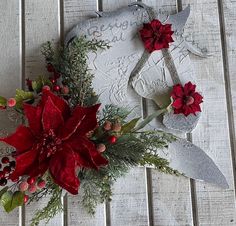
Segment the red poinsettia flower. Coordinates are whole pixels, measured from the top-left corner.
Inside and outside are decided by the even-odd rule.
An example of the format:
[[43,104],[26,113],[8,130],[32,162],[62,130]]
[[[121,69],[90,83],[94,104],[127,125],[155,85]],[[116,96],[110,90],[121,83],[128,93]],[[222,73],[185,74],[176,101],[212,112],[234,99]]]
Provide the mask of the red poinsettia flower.
[[172,36],[174,32],[174,31],[171,30],[171,24],[163,24],[158,20],[154,19],[156,20],[153,20],[149,23],[144,23],[143,28],[139,31],[143,42],[145,47],[150,53],[156,50],[160,50],[164,48],[169,48],[169,43],[174,42]]
[[42,176],[48,170],[55,182],[60,186],[73,194],[78,194],[78,190],[80,182],[76,174],[76,168],[82,167],[98,169],[101,166],[109,163],[96,149],[95,145],[87,138],[86,134],[97,127],[97,122],[96,114],[100,105],[96,105],[91,107],[85,107],[77,106],[72,112],[65,101],[51,92],[43,89],[42,100],[38,106],[34,106],[26,104],[24,106],[24,111],[25,115],[28,120],[28,126],[21,125],[17,128],[16,132],[8,137],[0,139],[2,141],[16,148],[16,168],[10,177],[13,180],[23,175],[27,175],[33,177]]
[[185,84],[184,87],[182,85],[178,84],[173,87],[173,92],[172,90],[171,96],[173,99],[172,107],[174,108],[174,113],[177,114],[183,113],[186,117],[187,116],[192,113],[194,114],[197,112],[201,112],[200,104],[203,102],[203,98],[199,93],[195,91],[196,87],[196,85],[194,85],[190,82],[189,82]]

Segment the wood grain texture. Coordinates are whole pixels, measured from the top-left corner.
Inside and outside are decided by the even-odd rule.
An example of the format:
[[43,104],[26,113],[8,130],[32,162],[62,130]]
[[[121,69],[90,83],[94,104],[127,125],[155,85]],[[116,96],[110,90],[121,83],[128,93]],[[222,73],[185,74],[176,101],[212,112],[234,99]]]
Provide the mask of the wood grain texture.
[[227,111],[224,76],[223,71],[222,49],[221,42],[219,20],[218,9],[218,5],[216,0],[207,1],[201,0],[196,1],[192,0],[183,0],[184,6],[191,4],[191,15],[184,33],[190,40],[194,40],[200,47],[205,48],[213,55],[211,57],[204,59],[192,56],[192,60],[197,71],[197,83],[204,96],[203,113],[197,128],[193,131],[193,142],[204,150],[216,163],[226,177],[230,187],[229,189],[223,190],[211,185],[199,182],[196,185],[196,193],[198,211],[199,225],[215,226],[218,225],[236,225],[235,218],[235,201],[232,165],[229,137],[229,131],[227,117]]
[[[152,170],[153,208],[154,224],[159,226],[164,225],[182,225],[180,226],[189,225],[193,225],[192,208],[190,188],[190,180],[182,176],[178,177],[169,175],[162,174],[155,170]],[[160,1],[143,0],[144,3],[155,8],[160,14],[176,14],[177,10],[176,0]],[[148,114],[151,114],[153,111],[153,107],[149,100],[148,102]]]
[[[21,29],[21,5],[19,1],[11,0],[2,0],[0,3],[0,49],[1,47],[0,56],[0,96],[13,97],[15,94],[15,89],[21,87],[21,78],[22,74],[21,67]],[[1,206],[0,213],[0,225],[11,226],[15,226],[19,224],[19,209],[16,209],[8,215]],[[15,127],[16,125],[9,120],[6,112],[0,112],[0,121],[1,129],[11,132]],[[0,144],[0,148],[1,154],[7,151],[9,148],[2,144]],[[1,136],[3,135],[1,130]]]
[[102,7],[104,11],[112,11],[123,7],[127,7],[130,3],[135,2],[135,0],[118,0],[114,1],[110,0],[103,0],[102,3],[103,7]]
[[[100,226],[104,225],[105,221],[105,208],[103,204],[102,204],[97,207],[95,216],[90,216],[83,208],[81,204],[81,196],[76,196],[68,195],[68,206],[67,217],[69,226],[75,226],[79,225],[84,226]],[[96,0],[84,0],[80,1],[74,0],[64,0],[64,24],[65,34],[74,26],[81,21],[95,16],[95,12],[97,9],[97,4]]]
[[[49,75],[46,71],[44,58],[41,53],[41,45],[48,41],[58,42],[60,33],[59,2],[58,0],[50,0],[46,2],[43,0],[32,1],[30,0],[25,0],[25,77],[31,79],[35,78],[40,75]],[[25,208],[25,224],[28,226],[35,212],[39,209],[41,209],[46,206],[49,199],[47,197],[42,199],[36,203],[32,203]],[[49,225],[62,225],[62,213],[50,220]],[[41,226],[46,225],[44,221],[40,223]]]
[[101,204],[97,206],[95,215],[93,216],[89,215],[84,208],[81,203],[81,197],[80,195],[76,196],[68,195],[68,217],[67,215],[68,220],[67,225],[70,226],[103,226],[105,222],[105,208],[104,204]]
[[134,168],[127,174],[123,177],[118,179],[113,188],[113,195],[111,205],[111,226],[121,226],[125,225],[130,226],[148,226],[147,205],[146,191],[145,180],[145,168],[141,168]]
[[229,72],[230,78],[229,76],[231,88],[232,101],[234,114],[234,124],[236,124],[236,69],[235,65],[236,55],[236,27],[234,26],[236,17],[236,1],[234,0],[225,0],[223,3],[224,16],[225,22],[225,27],[227,46],[228,62]]
[[234,169],[235,186],[236,188],[236,75],[236,69],[235,65],[236,55],[236,29],[234,25],[236,18],[236,1],[228,0],[223,2],[217,1],[222,4],[217,4],[221,7],[222,19],[223,20],[221,26],[223,32],[225,32],[224,36],[222,40],[224,42],[225,48],[224,64],[225,74],[226,86],[228,97],[227,95],[228,102],[229,124],[231,136],[231,145],[233,165]]
[[[182,0],[184,8],[189,3],[191,7],[191,14],[185,32],[187,39],[196,41],[200,47],[205,48],[214,55],[206,59],[199,58],[194,56],[191,57],[197,72],[197,83],[204,96],[204,102],[203,113],[198,126],[193,133],[193,142],[207,152],[211,156],[227,178],[230,186],[229,190],[222,190],[214,186],[199,182],[196,183],[196,200],[198,216],[197,221],[193,223],[189,180],[183,177],[176,177],[159,173],[151,169],[152,183],[152,194],[154,225],[159,226],[236,226],[235,197],[235,190],[232,164],[231,147],[235,147],[235,137],[229,134],[230,129],[234,129],[236,122],[236,69],[235,65],[236,57],[235,51],[236,47],[236,0],[224,0],[223,5],[225,24],[228,65],[223,65],[221,38],[217,0]],[[59,6],[60,0],[25,0],[25,77],[34,78],[41,74],[46,74],[44,60],[40,52],[40,45],[49,39],[58,42],[62,27],[66,32],[81,20],[96,16],[93,12],[97,10],[97,0],[64,0],[64,6],[62,11]],[[21,31],[22,27],[21,20],[21,1],[9,0],[0,0],[0,60],[0,94],[9,97],[13,96],[16,88],[21,87],[22,69],[21,64],[22,42]],[[126,176],[119,179],[113,187],[114,196],[110,206],[110,220],[112,226],[143,226],[152,225],[148,220],[147,193],[145,181],[145,168],[134,168]],[[104,205],[98,205],[95,217],[89,216],[81,206],[81,197],[68,196],[67,207],[64,226],[110,226],[105,224],[105,210]],[[176,13],[176,0],[143,0],[143,2],[154,7],[161,13]],[[7,215],[1,208],[0,213],[0,226],[19,226],[19,209]],[[128,5],[132,0],[103,0],[103,11],[113,10]],[[46,205],[48,199],[46,198],[41,201],[26,207],[25,222],[26,226],[30,225],[30,220],[36,210]],[[0,120],[1,128],[7,128],[9,132],[14,129],[16,125],[10,122],[4,113],[0,111]],[[55,225],[63,226],[63,215],[60,214],[49,222],[49,226]],[[233,120],[229,121],[235,125],[228,125],[228,113],[230,101],[233,107],[230,114]],[[227,89],[231,88],[229,95],[232,100],[226,95]],[[6,150],[6,146],[1,145],[0,150]],[[60,19],[60,12],[63,11],[64,17]],[[226,72],[228,77],[223,76]],[[46,224],[42,221],[41,226]],[[150,106],[148,112],[152,111]],[[224,85],[227,79],[228,84]],[[230,147],[230,137],[232,142]]]
[[86,19],[93,17],[96,17],[95,11],[97,11],[97,0],[64,0],[64,18],[65,32],[67,32],[75,25],[80,21]]

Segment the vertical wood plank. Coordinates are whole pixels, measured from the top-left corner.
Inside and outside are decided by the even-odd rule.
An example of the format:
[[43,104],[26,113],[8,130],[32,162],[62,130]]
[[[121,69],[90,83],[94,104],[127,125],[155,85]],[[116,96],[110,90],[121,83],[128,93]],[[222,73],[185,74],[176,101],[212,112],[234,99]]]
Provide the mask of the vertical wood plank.
[[[60,17],[59,0],[50,0],[46,1],[42,0],[33,1],[29,0],[25,0],[25,77],[28,78],[33,79],[40,75],[47,75],[44,58],[41,53],[41,45],[47,41],[59,42],[60,35]],[[46,197],[36,203],[32,203],[25,207],[25,224],[30,226],[30,222],[35,212],[39,209],[41,209],[46,206],[49,199]],[[50,220],[49,225],[62,225],[62,212],[54,218]],[[45,221],[40,223],[41,226],[45,225]]]
[[[134,168],[124,177],[118,179],[113,188],[113,195],[112,200],[110,204],[110,211],[111,209],[110,219],[111,225],[118,226],[128,225],[131,226],[135,225],[140,226],[144,226],[149,225],[148,220],[147,197],[145,180],[145,168]],[[103,0],[103,11],[112,11],[122,7],[128,7],[128,4],[135,1],[127,0],[120,0],[116,1],[108,0]],[[140,99],[140,105],[141,103],[141,97]],[[142,112],[139,113],[142,115]]]
[[129,173],[128,173],[123,177],[118,179],[113,188],[113,195],[111,203],[110,202],[111,208],[111,225],[117,226],[121,226],[125,225],[130,226],[148,226],[147,200],[146,196],[145,175],[145,168],[141,168],[135,168],[131,169]]
[[[105,206],[102,204],[97,207],[95,216],[90,216],[84,209],[81,204],[81,195],[76,196],[68,195],[67,200],[67,216],[66,216],[68,220],[67,225],[72,226],[79,226],[77,225],[85,226],[89,226],[91,225],[96,226],[100,226],[104,225],[105,221]],[[95,12],[97,9],[97,0],[64,0],[64,24],[65,34],[74,26],[81,21],[96,16]],[[81,189],[80,192],[84,192]]]
[[[218,1],[219,8],[219,12],[221,11],[222,22],[221,27],[221,32],[224,32],[222,39],[222,42],[226,42],[224,44],[224,68],[226,84],[226,91],[228,95],[227,97],[228,111],[229,119],[230,135],[231,143],[232,157],[234,172],[234,178],[235,184],[236,182],[236,78],[235,73],[236,75],[236,69],[234,63],[236,59],[235,47],[236,37],[236,29],[234,25],[234,21],[236,18],[236,1],[231,1],[227,0],[223,2]],[[236,184],[235,185],[236,190]]]
[[[15,89],[21,87],[22,70],[21,63],[21,45],[22,40],[21,7],[21,2],[12,0],[2,0],[0,3],[0,49],[1,47],[0,56],[0,81],[1,79],[0,87],[0,95],[8,97],[13,97],[15,94]],[[0,225],[13,226],[19,225],[19,209],[16,209],[9,214],[4,211],[1,206],[0,213]],[[6,130],[7,132],[11,132],[16,128],[16,124],[10,121],[5,111],[0,111],[0,125],[1,127],[0,136],[3,136],[2,130]],[[4,153],[10,149],[1,143],[0,148],[1,153]]]
[[196,183],[196,197],[198,213],[198,219],[199,225],[215,226],[216,225],[235,225],[235,205],[234,184],[229,135],[229,130],[227,118],[227,109],[225,89],[225,84],[223,66],[222,51],[220,29],[218,9],[218,4],[216,0],[207,1],[203,0],[194,1],[192,0],[183,0],[183,5],[191,4],[191,15],[184,33],[189,39],[199,43],[200,47],[205,47],[214,56],[204,59],[192,56],[193,63],[197,71],[197,82],[204,95],[204,100],[203,113],[197,128],[193,133],[192,137],[194,143],[202,148],[212,158],[222,171],[226,177],[230,187],[229,189],[223,190],[214,186],[199,182]]
[[[154,225],[193,225],[192,206],[191,197],[190,180],[182,176],[178,177],[169,175],[162,174],[155,170],[151,170],[152,172],[152,187],[153,195],[152,193],[153,201],[153,217]],[[161,1],[143,0],[144,3],[151,6],[161,14],[167,14],[165,15],[173,14],[177,12],[178,6],[175,0]],[[152,114],[153,108],[152,103],[148,100],[148,114]]]
[[95,11],[97,11],[97,1],[99,0],[64,0],[64,20],[65,32],[67,32],[75,25],[80,21],[83,20],[93,17],[95,17]]
[[103,0],[102,2],[103,6],[103,10],[106,11],[112,11],[118,9],[122,7],[127,7],[128,5],[129,4],[133,2],[135,2],[135,0],[118,0],[114,1],[110,0]]

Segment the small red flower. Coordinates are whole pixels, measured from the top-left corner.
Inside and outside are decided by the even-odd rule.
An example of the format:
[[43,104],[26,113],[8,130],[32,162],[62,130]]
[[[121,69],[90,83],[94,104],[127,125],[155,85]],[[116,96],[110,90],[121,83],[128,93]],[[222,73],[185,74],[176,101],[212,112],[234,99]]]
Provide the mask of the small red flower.
[[28,120],[28,126],[21,125],[17,129],[15,133],[5,138],[0,138],[0,140],[16,148],[16,153],[14,157],[16,158],[16,166],[15,170],[10,177],[12,179],[25,175],[36,178],[43,175],[48,170],[55,182],[60,186],[72,194],[78,194],[78,190],[80,182],[75,171],[80,167],[91,168],[97,169],[101,166],[109,163],[96,149],[95,144],[88,139],[86,135],[89,131],[94,130],[97,126],[97,111],[100,105],[96,105],[91,107],[85,107],[77,106],[72,112],[66,101],[57,96],[50,91],[44,89],[41,102],[36,107],[28,104],[24,104],[24,111],[25,115]]
[[144,23],[143,28],[139,31],[141,36],[141,38],[144,44],[146,49],[151,53],[156,50],[160,50],[164,48],[169,48],[169,43],[174,42],[172,36],[174,32],[174,31],[171,30],[171,24],[163,24],[158,20],[154,19],[156,20],[153,20],[149,23]]
[[192,113],[195,115],[196,112],[201,112],[200,104],[203,102],[203,98],[199,93],[195,91],[196,87],[196,85],[194,85],[190,82],[189,82],[185,84],[184,87],[180,84],[175,85],[171,94],[171,96],[173,99],[172,107],[174,108],[174,114],[178,114],[182,113],[186,116],[187,116]]

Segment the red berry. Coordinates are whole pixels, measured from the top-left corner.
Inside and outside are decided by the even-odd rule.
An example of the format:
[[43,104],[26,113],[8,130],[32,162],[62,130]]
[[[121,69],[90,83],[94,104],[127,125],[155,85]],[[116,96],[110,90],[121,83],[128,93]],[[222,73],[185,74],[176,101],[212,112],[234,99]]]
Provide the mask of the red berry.
[[29,187],[28,191],[31,193],[33,193],[37,191],[37,187],[33,184],[32,183]]
[[52,78],[49,79],[53,85],[54,84],[56,83],[56,79]]
[[28,195],[24,195],[24,203],[27,203],[29,199],[29,196]]
[[99,153],[103,153],[106,149],[106,146],[103,144],[98,144],[97,146],[97,150]]
[[116,143],[117,139],[117,137],[115,136],[110,136],[108,139],[109,143],[113,144]]
[[2,166],[0,163],[0,168],[1,170]]
[[43,188],[46,186],[46,182],[43,180],[39,181],[37,184],[38,188],[42,189]]
[[56,85],[54,87],[53,85],[53,90],[57,92],[60,91],[60,86]]
[[53,65],[49,63],[48,65],[47,63],[47,71],[50,72],[54,72],[55,70]]
[[111,130],[112,124],[110,121],[105,121],[104,125],[103,126],[104,130],[108,131]]
[[33,185],[36,181],[37,180],[33,177],[29,177],[27,180],[27,182],[29,185]]
[[47,85],[46,85],[44,86],[43,86],[42,90],[49,91],[50,91],[51,88]]
[[16,101],[15,98],[10,98],[9,100],[8,98],[7,105],[10,107],[14,107],[16,105]]
[[70,92],[68,86],[63,86],[62,89],[63,94],[68,94]]
[[20,183],[19,186],[20,191],[24,192],[24,191],[28,190],[29,186],[29,184],[25,181],[24,181]]
[[7,183],[7,179],[5,178],[1,178],[0,181],[0,186],[5,186]]
[[3,164],[5,164],[9,163],[9,158],[7,157],[3,157],[2,160],[1,160]]
[[3,169],[3,171],[5,174],[9,174],[11,171],[11,167],[9,166],[5,166]]
[[0,178],[3,178],[5,175],[6,174],[2,171],[0,171]]

